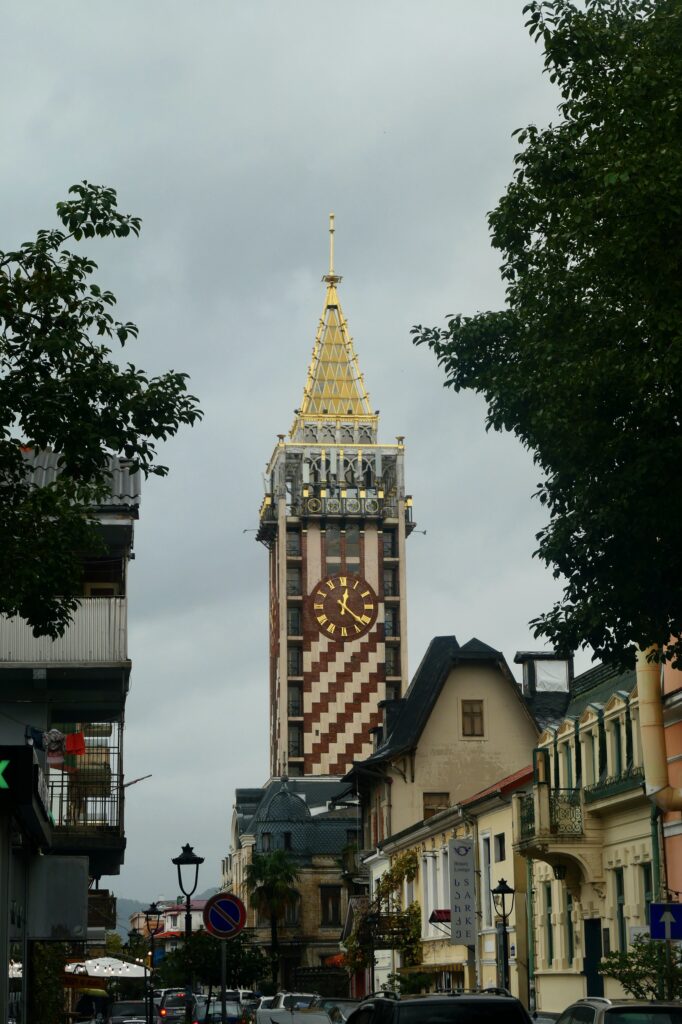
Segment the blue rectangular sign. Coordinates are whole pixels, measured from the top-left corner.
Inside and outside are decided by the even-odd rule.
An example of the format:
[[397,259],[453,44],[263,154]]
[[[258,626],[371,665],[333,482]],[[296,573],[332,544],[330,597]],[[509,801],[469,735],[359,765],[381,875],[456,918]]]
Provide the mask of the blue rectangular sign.
[[650,908],[650,939],[663,939],[682,940],[682,904],[673,903],[665,904],[651,903]]

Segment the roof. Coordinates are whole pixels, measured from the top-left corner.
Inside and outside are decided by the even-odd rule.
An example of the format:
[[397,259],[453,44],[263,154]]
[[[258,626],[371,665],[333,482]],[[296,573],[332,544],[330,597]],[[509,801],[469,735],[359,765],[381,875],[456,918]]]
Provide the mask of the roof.
[[630,693],[636,685],[636,673],[634,668],[624,670],[616,666],[600,663],[575,678],[571,686],[571,694],[564,718],[578,718],[589,704],[606,704],[614,693],[620,690]]
[[541,691],[524,698],[534,717],[541,731],[549,727],[554,727],[566,717],[568,707],[571,700],[571,694],[567,691]]
[[529,716],[533,718],[532,703],[524,699],[502,653],[474,637],[461,647],[454,636],[440,636],[432,640],[415,674],[398,711],[391,731],[377,751],[361,762],[357,762],[345,778],[349,779],[356,770],[369,769],[412,749],[416,746],[451,670],[459,665],[475,663],[495,665],[517,694],[521,705]]
[[304,821],[311,817],[311,813],[302,797],[291,792],[286,781],[282,781],[279,788],[271,790],[261,802],[254,817],[254,821],[280,822]]
[[532,765],[529,765],[511,774],[461,801],[461,806],[466,807],[477,803],[494,796],[503,796],[532,781],[533,777],[533,770]]
[[[131,472],[130,462],[111,455],[109,462],[110,491],[108,497],[95,507],[102,510],[113,508],[119,510],[123,508],[130,510],[131,514],[136,515],[140,504],[141,490],[141,472]],[[55,482],[61,471],[59,463],[61,457],[58,453],[44,449],[22,448],[22,454],[28,466],[30,482],[37,487],[43,487]]]
[[375,426],[377,418],[372,409],[346,320],[343,314],[337,290],[341,277],[334,272],[333,242],[334,236],[334,214],[330,218],[330,269],[323,279],[327,285],[324,307],[318,327],[300,409],[296,411],[296,418],[290,432],[291,439],[300,438],[305,421],[319,421],[345,419],[366,421]]

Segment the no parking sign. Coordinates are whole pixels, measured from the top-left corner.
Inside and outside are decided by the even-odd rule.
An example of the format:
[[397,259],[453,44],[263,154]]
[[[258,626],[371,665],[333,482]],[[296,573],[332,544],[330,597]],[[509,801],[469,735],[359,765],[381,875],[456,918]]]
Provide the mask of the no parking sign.
[[219,939],[229,939],[235,937],[244,927],[246,919],[246,909],[241,900],[233,894],[228,892],[222,892],[211,897],[207,902],[203,911],[203,919],[206,930]]

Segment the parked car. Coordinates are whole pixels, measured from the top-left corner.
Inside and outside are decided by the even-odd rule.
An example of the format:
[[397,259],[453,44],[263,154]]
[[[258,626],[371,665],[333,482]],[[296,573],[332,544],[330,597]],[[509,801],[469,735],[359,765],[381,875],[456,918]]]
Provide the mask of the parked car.
[[486,994],[443,995],[412,997],[397,999],[377,997],[362,1001],[348,1018],[348,1024],[533,1024],[523,1004],[517,999],[507,995]]
[[343,1024],[354,1010],[358,1007],[360,1000],[351,998],[338,998],[322,996],[317,996],[311,1004],[311,1008],[321,1009],[327,1012],[333,1024]]
[[682,1004],[677,1002],[610,999],[605,997],[589,997],[575,1002],[562,1012],[556,1024],[682,1024]]
[[[199,1020],[200,1024],[205,1020],[211,1024],[219,1024],[222,1020],[222,1004],[220,999],[211,999],[207,1009],[201,1014]],[[226,1000],[226,1018],[227,1024],[239,1024],[242,1018],[243,1010],[240,1003],[234,1000]]]
[[[146,1022],[146,1008],[144,1000],[123,1000],[112,1003],[107,1020],[108,1024],[123,1024],[132,1019],[140,1019]],[[155,1005],[154,1010],[154,1019],[157,1020],[157,1009]]]

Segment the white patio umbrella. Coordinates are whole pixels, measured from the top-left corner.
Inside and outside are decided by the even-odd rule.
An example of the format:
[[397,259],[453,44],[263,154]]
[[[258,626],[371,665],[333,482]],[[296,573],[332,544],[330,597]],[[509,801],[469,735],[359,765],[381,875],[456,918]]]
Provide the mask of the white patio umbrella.
[[67,965],[66,972],[92,977],[107,978],[143,978],[146,973],[145,966],[141,963],[123,961],[115,957],[105,956]]

